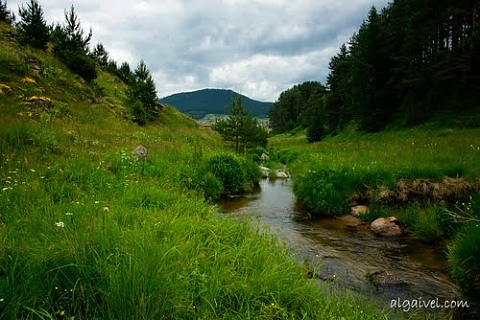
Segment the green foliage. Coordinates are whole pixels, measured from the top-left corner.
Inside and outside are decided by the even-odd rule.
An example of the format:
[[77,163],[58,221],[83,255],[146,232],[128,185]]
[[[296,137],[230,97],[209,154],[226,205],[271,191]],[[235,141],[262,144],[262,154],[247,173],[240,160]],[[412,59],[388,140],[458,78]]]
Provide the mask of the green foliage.
[[270,110],[269,115],[271,125],[274,133],[282,133],[291,130],[296,127],[301,126],[307,127],[310,123],[312,118],[315,113],[314,109],[318,108],[322,97],[325,93],[325,87],[317,82],[309,81],[293,87],[281,93],[279,97]]
[[253,185],[258,185],[261,174],[260,170],[257,164],[253,161],[249,159],[241,157],[240,162],[241,160],[242,169],[244,173],[244,181],[243,188],[247,191],[249,191]]
[[275,152],[275,157],[280,163],[284,165],[288,165],[295,161],[299,156],[299,155],[298,151],[290,149],[281,149],[276,151]]
[[134,80],[127,92],[127,96],[130,104],[131,112],[133,117],[133,121],[140,125],[144,125],[149,122],[153,121],[158,115],[160,111],[158,108],[158,101],[155,84],[153,79],[143,60],[141,60],[134,73]]
[[126,84],[131,85],[134,81],[134,74],[131,70],[130,66],[127,62],[123,62],[118,70],[118,72],[117,74],[122,81]]
[[222,183],[223,189],[226,193],[235,193],[241,190],[243,186],[244,181],[244,173],[242,163],[238,157],[233,154],[229,153],[220,153],[216,154],[209,159],[207,167],[209,171],[211,171],[216,178]]
[[452,276],[459,287],[461,293],[477,311],[480,311],[480,306],[478,303],[478,297],[480,293],[480,232],[479,221],[471,223],[468,223],[466,227],[457,234],[453,241],[449,246],[448,251],[448,258],[452,266]]
[[315,108],[318,110],[317,111],[313,116],[312,120],[309,125],[307,129],[306,135],[307,137],[307,141],[311,143],[313,142],[320,141],[325,137],[327,133],[324,126],[325,126],[325,120],[320,108]]
[[426,242],[434,242],[441,238],[446,234],[448,227],[448,217],[445,211],[445,207],[439,206],[430,206],[426,208],[415,208],[412,206],[410,210],[414,209],[417,216],[414,220],[412,228],[412,234],[413,236]]
[[13,24],[15,20],[15,15],[8,9],[7,8],[7,4],[6,0],[4,3],[2,0],[0,0],[0,22],[5,22],[9,24]]
[[457,126],[464,127],[467,122],[451,121],[463,117],[469,118],[478,114],[474,92],[478,89],[480,81],[479,72],[479,32],[462,32],[462,30],[475,30],[478,23],[478,5],[477,1],[457,2],[459,1],[433,2],[417,0],[391,2],[380,13],[372,6],[367,18],[350,40],[348,46],[342,45],[339,53],[332,58],[329,64],[330,73],[327,79],[327,86],[330,90],[325,111],[329,132],[339,131],[350,121],[354,120],[362,131],[373,132],[380,131],[390,124],[413,126],[435,119],[439,126],[445,126],[456,122]]
[[96,63],[101,67],[105,69],[107,67],[109,60],[109,56],[107,51],[102,43],[97,43],[97,44],[94,48],[93,53],[92,51],[92,56]]
[[302,175],[297,177],[294,181],[294,191],[299,201],[311,212],[312,216],[331,215],[338,215],[346,213],[349,211],[349,206],[345,196],[340,193],[336,187],[333,181],[334,172],[318,169],[320,170],[311,170]]
[[37,0],[30,0],[30,2],[25,8],[22,4],[19,9],[19,13],[21,20],[16,24],[19,35],[19,42],[23,45],[29,45],[34,48],[40,49],[45,51],[47,49],[47,45],[50,39],[50,30],[45,20],[43,10]]
[[235,150],[238,153],[242,144],[244,148],[259,146],[266,147],[267,143],[267,137],[268,135],[265,129],[260,125],[256,119],[246,113],[244,110],[242,97],[239,94],[232,102],[232,107],[227,118],[221,119],[217,119],[213,127],[214,130],[218,131],[224,140],[233,142]]
[[52,35],[54,44],[53,49],[54,55],[60,59],[70,70],[84,79],[89,82],[93,80],[97,77],[97,73],[94,60],[89,55],[89,45],[92,35],[92,30],[86,35],[75,12],[73,5],[72,5],[69,11],[64,11],[65,19],[65,26],[56,25]]

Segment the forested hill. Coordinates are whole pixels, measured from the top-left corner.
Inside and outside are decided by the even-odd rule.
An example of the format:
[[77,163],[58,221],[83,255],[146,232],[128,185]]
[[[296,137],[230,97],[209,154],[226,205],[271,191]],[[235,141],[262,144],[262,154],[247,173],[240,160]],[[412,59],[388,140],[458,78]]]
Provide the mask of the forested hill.
[[[192,115],[196,118],[201,118],[207,114],[227,114],[227,110],[232,104],[233,98],[239,94],[231,90],[221,89],[203,89],[195,91],[179,93],[171,95],[161,99],[161,102],[172,105],[182,112]],[[253,116],[260,117],[265,117],[267,116],[272,105],[272,102],[262,102],[254,100],[242,95],[245,110],[249,111]]]
[[299,85],[284,92],[272,108],[270,116],[274,132],[283,132],[309,121],[308,126],[321,124],[327,133],[338,131],[347,123],[355,121],[361,130],[369,132],[379,131],[392,122],[408,126],[433,121],[441,125],[455,123],[462,126],[480,126],[480,102],[478,97],[480,90],[480,0],[444,1],[416,0],[395,0],[380,12],[373,7],[359,29],[329,62],[329,73],[324,89],[313,90],[311,82]]

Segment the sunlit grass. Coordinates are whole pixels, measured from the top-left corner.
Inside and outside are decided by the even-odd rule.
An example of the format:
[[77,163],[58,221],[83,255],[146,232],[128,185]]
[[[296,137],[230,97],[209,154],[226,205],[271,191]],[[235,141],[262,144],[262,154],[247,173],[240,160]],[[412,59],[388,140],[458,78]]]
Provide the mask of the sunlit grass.
[[302,155],[301,160],[296,162],[295,172],[299,173],[311,164],[323,166],[334,170],[346,168],[353,171],[374,172],[383,172],[390,173],[397,178],[440,178],[446,175],[451,177],[460,176],[475,178],[480,176],[480,143],[478,139],[480,133],[478,129],[451,130],[443,129],[432,132],[420,129],[395,132],[387,132],[376,134],[349,136],[348,138],[336,137],[309,145],[303,137],[292,140],[287,137],[277,137],[271,138],[272,145],[277,148],[288,148],[296,151]]

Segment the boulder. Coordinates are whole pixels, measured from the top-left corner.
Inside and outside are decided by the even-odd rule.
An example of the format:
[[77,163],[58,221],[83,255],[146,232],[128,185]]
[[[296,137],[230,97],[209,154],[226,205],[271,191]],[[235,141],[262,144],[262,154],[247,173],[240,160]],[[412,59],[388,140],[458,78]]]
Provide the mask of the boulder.
[[351,208],[351,214],[355,216],[360,216],[364,214],[368,213],[369,209],[367,206],[363,205],[358,205]]
[[279,178],[288,178],[287,172],[286,174],[284,171],[279,171],[276,173],[276,177]]
[[148,152],[146,148],[144,146],[140,145],[134,149],[134,151],[135,155],[139,158],[145,159],[148,158]]
[[399,236],[403,234],[404,234],[404,230],[397,225],[398,221],[395,217],[391,216],[393,217],[384,218],[382,217],[377,219],[371,223],[370,228],[374,233],[384,236]]

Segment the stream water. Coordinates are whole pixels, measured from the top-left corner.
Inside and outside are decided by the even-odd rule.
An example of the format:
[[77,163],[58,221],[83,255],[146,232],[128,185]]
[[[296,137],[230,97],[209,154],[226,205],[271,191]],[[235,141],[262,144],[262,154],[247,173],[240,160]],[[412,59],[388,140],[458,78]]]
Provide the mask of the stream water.
[[[222,212],[230,214],[241,215],[257,218],[279,236],[286,244],[294,250],[298,259],[313,268],[321,280],[330,280],[340,286],[372,297],[382,306],[390,306],[391,300],[421,299],[425,301],[438,298],[439,301],[452,300],[457,296],[455,287],[449,275],[449,269],[445,253],[445,246],[431,246],[408,238],[408,236],[397,238],[378,237],[370,231],[367,224],[362,223],[359,219],[351,215],[323,218],[314,220],[310,219],[308,213],[297,204],[290,181],[279,179],[266,179],[261,181],[259,187],[252,193],[222,200],[218,204]],[[366,279],[367,274],[385,274],[391,283],[376,285]]]

